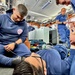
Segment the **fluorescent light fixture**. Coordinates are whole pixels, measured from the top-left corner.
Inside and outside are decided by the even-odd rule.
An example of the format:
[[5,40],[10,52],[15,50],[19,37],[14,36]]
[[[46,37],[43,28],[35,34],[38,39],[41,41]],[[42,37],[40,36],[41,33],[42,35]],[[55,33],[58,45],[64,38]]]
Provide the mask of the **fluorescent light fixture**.
[[47,1],[42,7],[42,9],[43,9],[51,3],[51,1]]

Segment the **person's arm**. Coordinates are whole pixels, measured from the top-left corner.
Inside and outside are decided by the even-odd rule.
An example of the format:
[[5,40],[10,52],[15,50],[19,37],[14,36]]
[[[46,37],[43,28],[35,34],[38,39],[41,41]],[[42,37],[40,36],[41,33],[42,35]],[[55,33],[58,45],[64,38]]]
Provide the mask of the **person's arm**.
[[70,68],[73,60],[73,58],[75,55],[75,49],[71,49],[70,52],[70,56],[66,58],[63,60],[61,60],[62,68],[62,72],[63,74],[68,73],[69,73]]
[[15,41],[17,42],[15,43],[24,42],[28,36],[28,32],[27,23],[26,22],[22,23],[24,24],[24,30],[22,34],[20,35],[19,40]]
[[18,40],[14,42],[4,46],[5,50],[9,52],[9,51],[14,50],[15,47],[17,47],[17,45],[23,43],[26,39],[28,36],[28,32],[26,23],[24,21],[23,25],[24,23],[24,30],[22,34],[20,36]]
[[63,23],[59,21],[60,17],[60,15],[58,15],[55,20],[56,20],[56,24],[61,24]]
[[19,44],[25,42],[25,41],[28,36],[28,32],[27,23],[25,22],[23,22],[24,28],[23,32],[20,36],[18,40],[13,43]]
[[56,18],[56,24],[66,24],[66,21],[62,22],[58,21],[60,20],[60,16],[59,14]]
[[13,43],[19,44],[25,42],[25,41],[28,36],[28,32],[27,23],[25,22],[21,23],[24,25],[24,29],[23,32],[20,36],[18,40]]
[[19,44],[22,43],[22,39],[18,39],[18,40],[13,43]]
[[64,22],[60,22],[59,20],[56,20],[56,24],[62,24]]

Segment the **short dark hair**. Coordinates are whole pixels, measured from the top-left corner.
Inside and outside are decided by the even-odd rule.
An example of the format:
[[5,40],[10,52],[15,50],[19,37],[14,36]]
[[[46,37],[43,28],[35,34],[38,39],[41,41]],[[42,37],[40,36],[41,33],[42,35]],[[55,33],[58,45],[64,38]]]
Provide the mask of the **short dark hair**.
[[13,75],[35,75],[33,74],[38,75],[43,75],[42,69],[39,67],[38,69],[29,63],[25,61],[23,61],[15,67],[13,73]]
[[56,4],[58,5],[59,4],[59,0],[56,0]]
[[22,17],[26,16],[28,11],[25,5],[21,4],[20,3],[17,7],[19,12]]

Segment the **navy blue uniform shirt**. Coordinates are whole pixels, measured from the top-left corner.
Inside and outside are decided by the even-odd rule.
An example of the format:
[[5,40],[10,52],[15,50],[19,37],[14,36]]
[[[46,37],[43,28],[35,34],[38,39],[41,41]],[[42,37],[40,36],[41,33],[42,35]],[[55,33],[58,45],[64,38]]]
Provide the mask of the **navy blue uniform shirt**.
[[[65,58],[63,61],[61,58],[59,52],[55,49],[51,49],[47,50],[41,50],[36,53],[39,54],[42,58],[43,59],[45,60],[46,64],[47,71],[47,75],[69,75],[70,69],[72,62],[73,58],[75,55],[75,50],[73,49],[70,50],[70,56]],[[59,47],[59,49],[60,49],[60,48]],[[64,52],[64,49],[63,50]]]
[[12,11],[13,10],[10,10],[5,13],[7,14],[4,14],[0,15],[0,43],[3,44],[7,44],[17,41],[18,39],[22,39],[23,43],[28,35],[27,25],[25,21],[25,20],[18,22],[16,22],[12,21],[10,17],[11,17]]
[[[56,19],[57,20],[59,20],[59,22],[65,22],[66,20],[66,15],[63,15],[61,14],[57,16]],[[60,28],[66,25],[64,24],[58,24],[58,28],[59,26]]]

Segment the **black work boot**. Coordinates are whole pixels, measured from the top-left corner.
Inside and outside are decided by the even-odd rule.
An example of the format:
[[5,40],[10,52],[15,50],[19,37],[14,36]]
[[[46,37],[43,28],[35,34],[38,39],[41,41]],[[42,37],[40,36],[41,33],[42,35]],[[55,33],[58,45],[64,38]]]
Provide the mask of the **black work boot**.
[[20,62],[25,60],[26,57],[17,56],[17,57],[13,59],[12,63],[12,67],[14,67],[20,63]]
[[13,59],[12,63],[12,67],[16,66],[18,64],[22,61],[22,58],[19,56],[17,56],[17,57]]

